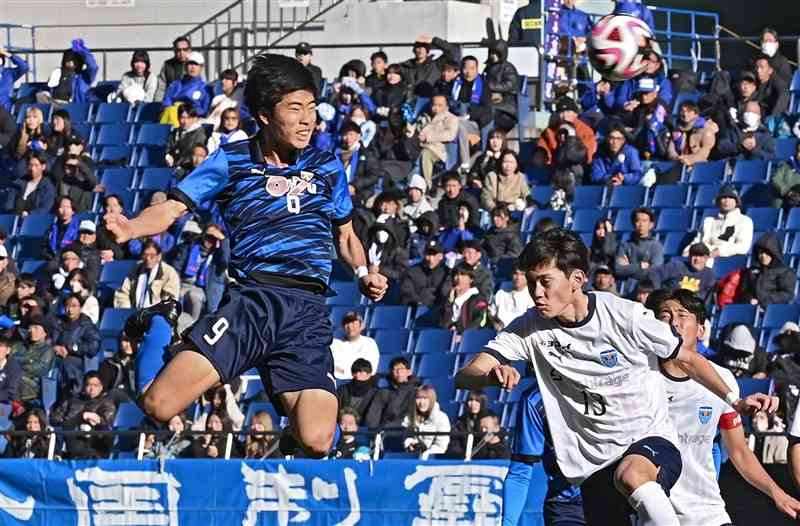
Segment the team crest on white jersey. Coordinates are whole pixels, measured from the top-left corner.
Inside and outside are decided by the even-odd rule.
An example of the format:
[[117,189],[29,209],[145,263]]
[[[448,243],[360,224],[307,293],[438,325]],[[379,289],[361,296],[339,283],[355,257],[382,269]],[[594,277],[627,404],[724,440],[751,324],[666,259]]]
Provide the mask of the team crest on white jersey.
[[602,364],[606,367],[611,368],[615,367],[618,363],[618,352],[613,349],[608,350],[600,352],[600,360]]
[[713,408],[710,406],[700,406],[698,409],[698,416],[700,423],[704,425],[710,422],[713,412]]

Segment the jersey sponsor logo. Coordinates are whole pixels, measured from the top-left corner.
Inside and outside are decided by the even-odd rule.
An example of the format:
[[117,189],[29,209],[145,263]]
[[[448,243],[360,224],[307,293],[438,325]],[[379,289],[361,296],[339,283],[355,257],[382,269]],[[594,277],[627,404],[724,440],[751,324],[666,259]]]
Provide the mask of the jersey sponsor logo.
[[610,350],[602,351],[600,354],[600,361],[605,367],[612,368],[618,365],[618,352],[612,349]]
[[710,406],[700,406],[698,409],[698,416],[700,423],[704,425],[709,423],[711,419],[713,412],[713,408]]
[[700,446],[708,444],[712,442],[712,436],[701,434],[678,433],[679,440],[682,444],[687,445],[695,445]]
[[313,172],[301,171],[299,176],[293,176],[289,178],[283,176],[275,175],[267,177],[265,188],[268,194],[274,197],[279,197],[286,196],[287,202],[287,210],[293,214],[299,214],[301,209],[300,202],[300,196],[306,191],[313,195],[317,193],[317,189],[315,184],[311,182],[314,176]]
[[588,383],[594,387],[618,387],[627,382],[630,378],[630,373],[623,373],[625,374],[613,375],[609,375],[601,377],[591,377]]

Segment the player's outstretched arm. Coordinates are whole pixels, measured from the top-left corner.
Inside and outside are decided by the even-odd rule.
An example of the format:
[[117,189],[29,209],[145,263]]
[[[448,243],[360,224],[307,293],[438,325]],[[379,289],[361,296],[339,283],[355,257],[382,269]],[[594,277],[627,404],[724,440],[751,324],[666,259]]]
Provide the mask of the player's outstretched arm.
[[797,518],[800,511],[800,503],[781,489],[765,470],[747,444],[742,427],[739,425],[731,429],[721,429],[722,438],[731,460],[736,469],[748,483],[770,497],[773,501],[777,509],[793,518]]
[[186,205],[179,201],[171,199],[157,205],[146,208],[135,219],[129,219],[121,214],[105,214],[104,219],[107,230],[114,236],[117,243],[123,243],[133,239],[159,234],[165,231],[179,218],[187,211]]
[[498,386],[505,389],[512,389],[519,383],[520,375],[518,371],[513,367],[509,365],[503,365],[496,357],[484,352],[482,352],[471,359],[469,363],[458,372],[455,378],[455,384],[457,389],[481,389],[492,386]]
[[366,267],[366,259],[362,243],[358,238],[352,226],[352,221],[346,223],[338,226],[336,232],[338,244],[338,251],[341,258],[356,271],[359,280],[359,284],[362,293],[374,301],[378,301],[382,299],[388,289],[388,281],[386,277],[376,272],[369,272]]

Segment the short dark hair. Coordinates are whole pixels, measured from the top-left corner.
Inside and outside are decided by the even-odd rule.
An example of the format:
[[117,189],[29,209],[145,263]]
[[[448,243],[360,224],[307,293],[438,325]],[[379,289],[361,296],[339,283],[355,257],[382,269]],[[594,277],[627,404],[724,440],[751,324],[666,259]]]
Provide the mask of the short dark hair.
[[184,102],[180,107],[178,111],[178,117],[185,114],[191,117],[198,117],[198,113],[196,108],[194,104],[190,102]]
[[643,207],[638,207],[633,210],[630,215],[631,223],[634,223],[638,214],[644,214],[648,216],[651,222],[655,222],[655,214],[650,208],[642,206]]
[[753,63],[757,63],[757,62],[762,60],[766,61],[769,66],[772,67],[771,61],[771,57],[767,55],[762,53],[762,54],[757,55]]
[[546,232],[554,229],[559,227],[552,217],[544,217],[537,222],[534,226],[534,232],[539,233]]
[[658,291],[654,291],[650,296],[659,293],[656,299],[651,303],[648,297],[648,308],[651,308],[657,314],[663,304],[668,301],[674,301],[678,303],[689,312],[695,315],[698,323],[704,323],[706,319],[706,310],[704,302],[692,291],[685,289],[676,289],[663,294]]
[[402,356],[397,356],[390,361],[389,365],[389,369],[392,370],[396,365],[401,364],[410,369],[411,365],[408,359]]
[[12,340],[9,338],[5,336],[0,335],[0,346],[5,346],[9,348],[11,348],[12,344]]
[[175,39],[174,40],[172,45],[174,50],[176,48],[180,42],[186,42],[186,43],[190,48],[191,46],[191,42],[188,36],[180,36]]
[[287,56],[267,53],[256,56],[253,60],[253,64],[247,75],[248,81],[245,88],[245,103],[254,116],[263,113],[271,114],[276,106],[286,94],[300,90],[307,90],[317,98],[317,88],[312,75],[308,69],[295,59]]
[[474,281],[475,277],[475,273],[473,269],[467,264],[462,262],[455,266],[452,271],[453,275],[460,273],[468,276]]
[[479,60],[474,56],[472,55],[467,55],[462,58],[461,62],[461,66],[463,69],[463,67],[467,61],[472,61],[476,63],[476,66],[480,64]]
[[81,284],[83,288],[87,291],[91,291],[92,289],[91,283],[89,281],[88,276],[85,270],[80,268],[71,270],[67,277],[66,282],[67,286],[73,279],[77,279]]
[[83,306],[85,300],[84,299],[80,294],[72,292],[65,297],[63,301],[65,305],[67,301],[71,299],[74,299],[78,301],[79,305]]
[[226,69],[221,72],[219,78],[221,80],[226,80],[224,79],[231,80],[237,83],[238,79],[238,74],[235,70],[231,69]]
[[351,368],[351,373],[354,374],[358,372],[365,372],[371,374],[373,370],[371,363],[367,360],[363,358],[358,358],[352,363]]
[[27,156],[27,162],[33,159],[37,160],[42,164],[47,164],[48,157],[46,152],[37,150],[31,150]]
[[616,122],[609,125],[608,131],[606,135],[607,139],[613,132],[618,132],[623,135],[626,142],[629,142],[629,135],[625,129],[624,125],[618,122]]
[[443,69],[447,69],[458,72],[460,68],[460,67],[459,63],[453,60],[448,60],[443,64]]
[[207,156],[209,152],[208,149],[208,148],[205,144],[201,143],[197,143],[192,146],[192,151],[196,148],[202,148],[205,152]]
[[698,104],[692,100],[684,100],[680,105],[679,109],[687,109],[699,114],[700,113],[700,109]]
[[142,255],[146,249],[152,248],[156,250],[157,254],[161,254],[162,250],[160,245],[151,239],[146,239],[142,244],[141,251]]
[[495,207],[491,212],[491,217],[501,216],[510,217],[510,212],[507,205],[504,203],[498,203]]
[[378,58],[382,59],[383,61],[388,63],[388,57],[387,55],[384,51],[380,50],[371,54],[370,59],[370,61],[373,61]]
[[443,186],[448,182],[452,180],[456,181],[460,184],[462,184],[461,179],[458,173],[454,171],[449,171],[442,174],[441,179],[441,185]]
[[534,270],[551,262],[568,277],[573,270],[580,270],[588,276],[589,272],[589,251],[577,233],[561,228],[557,228],[544,232],[535,234],[523,251],[520,257],[520,268],[525,271]]
[[100,375],[98,371],[90,371],[86,373],[85,372],[83,379],[83,384],[85,385],[88,381],[89,379],[94,378],[98,379],[101,383],[102,385],[102,380]]
[[74,212],[76,208],[75,205],[74,200],[68,195],[61,195],[56,201],[56,207],[60,206],[61,202],[65,200],[69,202],[72,209],[73,209]]
[[500,419],[497,413],[490,409],[484,409],[479,412],[476,419],[480,420],[484,418],[490,418],[494,419],[496,423],[500,424]]
[[358,411],[354,408],[350,406],[346,406],[339,411],[338,420],[340,420],[343,416],[348,415],[353,416],[357,422],[360,422],[360,415]]
[[124,210],[125,204],[124,199],[118,194],[113,193],[111,194],[107,194],[104,199],[104,205],[108,206],[107,205],[108,201],[111,199],[115,199],[120,205]]
[[346,120],[340,127],[339,131],[339,135],[342,136],[349,132],[353,132],[361,135],[361,130],[360,126],[351,120]]
[[18,276],[16,286],[18,287],[22,285],[35,288],[37,284],[37,280],[34,274],[28,273],[23,273]]

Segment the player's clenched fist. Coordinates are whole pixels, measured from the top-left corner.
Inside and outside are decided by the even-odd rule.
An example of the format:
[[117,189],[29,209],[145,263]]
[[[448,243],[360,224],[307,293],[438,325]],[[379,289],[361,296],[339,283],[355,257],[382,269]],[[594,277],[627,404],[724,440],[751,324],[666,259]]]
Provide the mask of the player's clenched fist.
[[126,242],[133,238],[128,218],[118,213],[107,213],[104,217],[104,221],[106,228],[113,236],[116,242],[121,244]]
[[388,290],[388,281],[386,277],[380,274],[372,272],[371,271],[359,280],[360,289],[362,293],[373,301],[380,301]]
[[490,374],[495,378],[500,387],[509,390],[513,389],[520,381],[520,373],[513,367],[509,365],[499,365],[494,368]]
[[778,397],[772,396],[762,393],[755,393],[744,399],[739,400],[734,407],[740,414],[753,415],[758,412],[763,411],[769,413],[773,413],[778,410],[779,402]]

